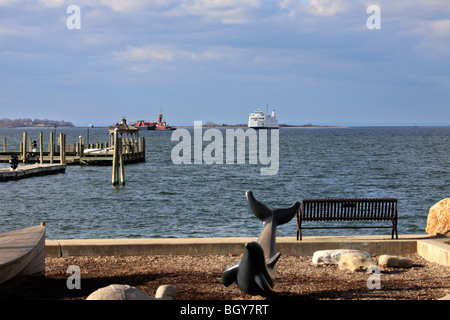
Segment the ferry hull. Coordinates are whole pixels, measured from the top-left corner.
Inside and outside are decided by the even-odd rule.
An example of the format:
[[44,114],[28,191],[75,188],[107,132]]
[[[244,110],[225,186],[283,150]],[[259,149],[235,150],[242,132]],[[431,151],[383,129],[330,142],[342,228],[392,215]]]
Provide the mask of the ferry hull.
[[248,126],[249,129],[253,129],[257,130],[264,129],[280,129],[280,127],[262,127],[264,126],[258,127]]
[[263,129],[279,129],[279,127],[265,127],[261,126],[257,127],[250,126],[247,128],[251,128],[256,130]]

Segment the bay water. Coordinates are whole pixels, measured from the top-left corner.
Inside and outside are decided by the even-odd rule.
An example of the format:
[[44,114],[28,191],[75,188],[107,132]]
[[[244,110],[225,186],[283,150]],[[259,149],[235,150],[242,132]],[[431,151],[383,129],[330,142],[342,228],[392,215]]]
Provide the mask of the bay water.
[[[43,221],[47,222],[47,239],[130,238],[238,237],[257,237],[261,230],[261,222],[252,214],[247,205],[244,191],[252,190],[256,198],[271,208],[287,207],[306,198],[363,198],[392,197],[398,199],[398,234],[424,234],[429,208],[437,202],[450,196],[450,127],[349,127],[345,128],[280,128],[279,133],[279,169],[276,175],[260,175],[261,164],[174,164],[171,157],[172,150],[179,141],[171,141],[172,131],[140,131],[139,135],[146,138],[146,162],[126,165],[125,170],[126,186],[114,188],[111,184],[112,167],[82,166],[76,165],[68,166],[64,174],[32,178],[0,183],[0,232],[36,225]],[[58,128],[53,129],[0,129],[0,141],[6,136],[9,150],[19,150],[23,130],[34,140],[39,141],[39,130],[44,132],[44,150],[48,150],[48,141],[51,131],[66,133],[66,143],[77,143],[80,136],[87,137],[87,128]],[[304,231],[303,236],[330,235],[390,234],[390,229],[318,229]],[[89,142],[108,142],[108,128],[89,128]],[[277,236],[296,236],[296,218],[277,228]],[[340,225],[333,222],[322,222],[329,226]],[[4,162],[1,166],[10,166]]]

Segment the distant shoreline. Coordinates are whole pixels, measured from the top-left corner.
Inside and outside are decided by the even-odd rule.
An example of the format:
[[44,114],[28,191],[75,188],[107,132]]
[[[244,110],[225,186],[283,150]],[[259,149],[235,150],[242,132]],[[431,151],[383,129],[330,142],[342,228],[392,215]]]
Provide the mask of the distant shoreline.
[[23,129],[21,130],[30,129],[60,129],[77,128],[82,128],[84,127],[70,126],[56,126],[58,127],[50,126],[29,126],[25,127],[0,127],[0,129]]
[[[86,126],[63,126],[59,127],[49,126],[31,126],[27,127],[0,127],[0,129],[20,129],[24,130],[29,129],[62,129],[79,128],[83,129],[84,128],[109,128],[109,126],[94,126],[90,127]],[[309,125],[282,125],[278,128],[282,129],[287,128],[344,128],[348,128],[348,126],[331,126]],[[248,128],[248,125],[202,125],[202,128]],[[177,128],[195,128],[191,125],[189,126],[171,126]]]
[[[281,125],[278,129],[283,129],[288,128],[286,129],[295,128],[302,128],[306,129],[310,128],[314,129],[325,128],[350,128],[347,126],[330,126],[310,125],[297,125],[299,126],[291,125],[287,126]],[[246,125],[202,125],[202,128],[248,128],[248,126]],[[179,128],[194,128],[194,126],[174,126],[172,127]]]

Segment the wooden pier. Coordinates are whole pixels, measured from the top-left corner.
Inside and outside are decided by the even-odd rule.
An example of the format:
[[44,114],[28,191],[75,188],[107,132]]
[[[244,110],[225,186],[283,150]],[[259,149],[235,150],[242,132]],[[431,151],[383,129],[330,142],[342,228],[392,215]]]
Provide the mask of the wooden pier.
[[114,131],[118,131],[123,159],[124,164],[145,162],[145,137],[139,137],[139,130],[136,128],[127,124],[124,118],[121,123],[109,128],[110,137],[109,142],[90,144],[85,144],[85,139],[80,137],[78,143],[66,144],[66,134],[60,133],[57,144],[54,143],[55,138],[53,132],[50,133],[50,142],[48,146],[49,151],[44,151],[42,133],[43,132],[39,132],[39,147],[32,147],[32,142],[25,131],[23,134],[23,142],[20,143],[19,151],[7,151],[7,143],[6,138],[3,138],[3,151],[0,151],[0,162],[8,162],[14,154],[22,164],[33,164],[38,163],[42,165],[46,163],[51,164],[57,163],[71,165],[92,165],[101,166],[105,165],[109,166],[113,166],[114,144]]
[[65,164],[36,164],[32,165],[27,165],[19,166],[16,170],[11,170],[11,168],[0,168],[0,182],[4,182],[17,180],[27,178],[38,176],[51,175],[53,174],[64,173],[66,169],[67,165]]

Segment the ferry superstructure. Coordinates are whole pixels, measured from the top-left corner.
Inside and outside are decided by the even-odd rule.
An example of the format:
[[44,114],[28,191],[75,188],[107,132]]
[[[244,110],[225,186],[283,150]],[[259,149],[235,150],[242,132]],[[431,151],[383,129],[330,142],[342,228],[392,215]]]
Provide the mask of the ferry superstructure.
[[260,129],[279,129],[278,121],[277,120],[275,115],[275,111],[272,111],[272,114],[266,113],[265,114],[259,109],[249,115],[248,126],[249,128]]

